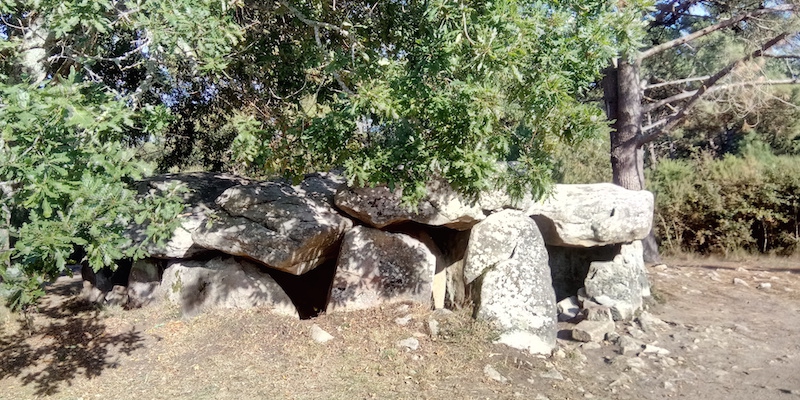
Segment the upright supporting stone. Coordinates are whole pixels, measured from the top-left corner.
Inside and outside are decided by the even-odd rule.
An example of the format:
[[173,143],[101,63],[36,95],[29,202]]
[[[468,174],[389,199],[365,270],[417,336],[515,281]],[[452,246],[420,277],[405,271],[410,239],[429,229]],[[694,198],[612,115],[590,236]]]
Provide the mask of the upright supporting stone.
[[592,262],[585,283],[586,294],[597,303],[610,307],[615,320],[631,320],[637,311],[641,309],[643,302],[642,295],[649,292],[649,285],[645,273],[643,261],[643,249],[640,241],[622,245],[619,254],[612,261],[604,262]]
[[466,255],[465,274],[468,282],[474,281],[472,285],[476,303],[476,317],[494,322],[502,332],[498,342],[533,353],[548,354],[556,345],[556,301],[548,264],[548,255],[541,235],[535,223],[521,211],[506,210],[490,216],[473,228]]

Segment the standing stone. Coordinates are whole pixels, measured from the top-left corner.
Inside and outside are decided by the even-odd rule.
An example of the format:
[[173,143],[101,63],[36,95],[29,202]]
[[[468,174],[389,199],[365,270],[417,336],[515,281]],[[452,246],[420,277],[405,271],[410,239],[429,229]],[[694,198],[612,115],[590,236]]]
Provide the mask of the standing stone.
[[591,298],[597,303],[609,307],[615,320],[629,320],[633,318],[635,312],[642,308],[643,301],[642,296],[645,291],[650,292],[643,263],[642,246],[640,242],[621,245],[620,253],[610,262],[592,262],[585,282],[586,295]]
[[551,196],[532,205],[526,213],[532,216],[538,225],[548,245],[584,247],[599,246],[620,243],[626,243],[645,238],[650,233],[653,218],[654,200],[652,193],[645,191],[632,191],[610,183],[577,185],[556,185]]
[[238,261],[232,257],[212,259],[206,262],[192,261],[173,263],[164,271],[160,291],[162,296],[182,308],[184,314],[193,315],[205,309],[214,308],[238,308],[267,307],[277,314],[297,317],[298,313],[291,300],[282,289],[268,274],[261,272],[258,266],[246,261]]
[[429,248],[419,241],[408,235],[400,233],[391,233],[360,226],[354,228],[345,234],[337,264],[337,269],[333,283],[328,311],[349,311],[374,307],[386,302],[411,301],[430,304],[432,293],[432,284],[437,262],[436,258]]
[[224,210],[213,215],[192,234],[193,240],[203,247],[259,261],[269,267],[297,275],[307,272],[335,256],[335,251],[344,233],[352,227],[352,221],[340,215],[332,206],[331,201],[339,181],[335,176],[315,175],[308,178],[297,187],[281,182],[270,182],[232,187],[219,196],[216,203]]
[[163,271],[162,261],[158,261],[154,259],[138,260],[133,262],[131,270],[129,274],[127,290],[129,308],[135,308],[148,305],[158,300],[157,292],[160,285],[161,278]]
[[[464,275],[467,283],[470,283],[482,275],[485,271],[498,263],[512,258],[524,261],[526,264],[535,265],[543,260],[547,265],[548,255],[542,237],[535,223],[521,212],[514,210],[505,210],[490,216],[472,229],[465,256]],[[549,276],[549,266],[544,265],[543,269],[547,270]]]
[[476,317],[495,322],[502,334],[497,342],[535,353],[546,354],[551,352],[556,343],[556,301],[548,264],[548,257],[544,243],[535,223],[520,211],[506,210],[490,216],[473,228],[466,254],[465,275],[468,282],[473,282],[473,293],[476,298]]

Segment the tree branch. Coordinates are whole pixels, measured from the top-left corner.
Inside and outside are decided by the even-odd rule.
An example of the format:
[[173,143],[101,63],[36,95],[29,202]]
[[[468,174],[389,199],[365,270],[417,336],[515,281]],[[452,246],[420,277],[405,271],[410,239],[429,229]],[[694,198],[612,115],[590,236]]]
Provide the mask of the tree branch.
[[[708,93],[740,87],[769,86],[796,84],[800,83],[800,78],[789,78],[785,79],[775,80],[756,81],[738,82],[724,85],[720,85],[709,88],[706,93]],[[691,97],[699,91],[697,90],[680,93],[647,105],[643,105],[643,111],[648,112],[652,111],[671,102],[682,100]]]
[[729,19],[720,22],[716,24],[702,29],[685,36],[661,44],[641,52],[638,56],[638,60],[642,60],[646,58],[661,52],[684,44],[696,39],[750,18],[766,14],[780,12],[793,11],[796,7],[792,4],[785,4],[774,7],[757,9],[746,12]]
[[645,90],[653,89],[666,86],[677,85],[697,81],[707,80],[711,76],[701,76],[699,77],[694,77],[671,81],[654,84],[645,86],[644,89]]
[[664,125],[650,133],[639,137],[638,144],[640,146],[653,140],[662,134],[670,130],[680,123],[686,116],[688,112],[702,96],[709,92],[716,83],[731,72],[737,67],[755,58],[761,57],[766,51],[784,41],[790,34],[794,34],[794,32],[783,32],[766,42],[758,49],[742,58],[731,63],[704,81],[702,85],[691,97],[681,110],[666,119]]

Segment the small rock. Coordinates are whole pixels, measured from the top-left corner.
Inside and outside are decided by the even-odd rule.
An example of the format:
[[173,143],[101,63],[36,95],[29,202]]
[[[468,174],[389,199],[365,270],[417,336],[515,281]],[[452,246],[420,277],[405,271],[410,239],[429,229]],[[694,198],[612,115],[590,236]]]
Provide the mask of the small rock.
[[612,312],[610,308],[593,302],[584,302],[584,311],[585,319],[591,321],[613,321],[613,316]]
[[492,380],[493,380],[500,383],[505,383],[509,380],[508,379],[501,375],[495,368],[490,365],[486,364],[483,370],[483,371],[486,376]]
[[642,353],[647,354],[667,355],[670,354],[669,350],[656,346],[648,344],[647,346],[646,344],[642,352]]
[[83,281],[83,286],[82,290],[79,295],[79,298],[84,301],[91,303],[99,303],[103,301],[103,292],[88,281]]
[[429,319],[427,322],[428,330],[431,337],[434,338],[438,336],[439,332],[439,322],[433,319]]
[[667,270],[668,268],[668,266],[664,264],[659,264],[654,266],[653,265],[653,269],[657,270],[655,271],[660,271],[662,272]]
[[766,282],[762,282],[758,284],[757,288],[760,289],[769,289],[772,287],[771,283]]
[[559,321],[568,321],[573,319],[577,316],[580,311],[580,307],[579,305],[577,296],[571,296],[562,300],[557,303],[558,317]]
[[750,272],[747,269],[741,266],[740,266],[738,267],[737,267],[735,271],[738,272]]
[[745,281],[739,278],[734,278],[733,280],[733,284],[735,285],[749,287],[749,284]]
[[405,315],[407,316],[395,318],[394,322],[398,325],[401,326],[405,326],[410,322],[412,318],[410,315]]
[[643,369],[647,367],[647,364],[645,360],[641,358],[635,357],[626,360],[626,365],[631,368],[639,369],[639,370]]
[[562,349],[558,349],[553,353],[553,357],[559,359],[565,359],[566,357],[566,352]]
[[675,389],[674,384],[668,381],[664,381],[663,384],[664,389],[672,391],[676,390]]
[[614,332],[610,332],[606,334],[605,340],[610,341],[608,342],[614,343],[616,344],[619,340],[621,336],[618,333]]
[[581,349],[586,350],[594,350],[599,349],[602,347],[599,343],[595,342],[587,342],[580,345]]
[[559,371],[554,368],[551,368],[547,370],[547,371],[539,373],[539,377],[548,379],[559,380],[564,380],[563,376]]
[[310,330],[311,336],[314,341],[318,343],[325,343],[335,338],[330,334],[321,328],[317,324],[313,324]]
[[397,344],[400,348],[401,347],[405,348],[411,351],[416,351],[419,347],[419,340],[413,337],[411,337],[406,339],[398,341]]
[[638,320],[639,324],[644,332],[652,332],[659,328],[664,328],[668,326],[665,322],[646,311],[644,311],[639,315]]
[[124,286],[114,285],[111,291],[106,294],[105,300],[108,305],[115,305],[120,306],[124,305],[128,303],[128,299],[127,288]]
[[572,329],[572,338],[575,340],[585,342],[598,342],[604,339],[606,334],[615,330],[615,324],[611,321],[597,321],[583,320]]
[[643,344],[640,342],[630,337],[626,336],[621,336],[617,344],[620,346],[620,351],[619,349],[620,354],[633,353],[637,352],[642,349]]

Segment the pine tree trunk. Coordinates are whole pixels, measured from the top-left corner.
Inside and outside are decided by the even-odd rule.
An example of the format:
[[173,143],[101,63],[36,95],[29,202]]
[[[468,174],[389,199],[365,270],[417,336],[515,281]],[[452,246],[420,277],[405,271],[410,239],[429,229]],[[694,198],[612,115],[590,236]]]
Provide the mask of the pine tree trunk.
[[[612,66],[606,69],[603,84],[605,105],[608,118],[615,121],[611,135],[611,145],[610,156],[614,183],[627,189],[634,190],[644,190],[644,177],[643,162],[644,152],[638,141],[641,135],[642,113],[642,92],[640,87],[639,64],[628,62],[624,56],[619,61],[616,67]],[[645,261],[649,263],[661,262],[653,230],[643,241]]]

